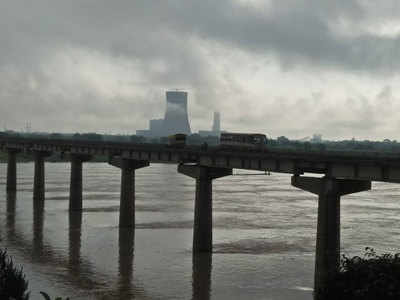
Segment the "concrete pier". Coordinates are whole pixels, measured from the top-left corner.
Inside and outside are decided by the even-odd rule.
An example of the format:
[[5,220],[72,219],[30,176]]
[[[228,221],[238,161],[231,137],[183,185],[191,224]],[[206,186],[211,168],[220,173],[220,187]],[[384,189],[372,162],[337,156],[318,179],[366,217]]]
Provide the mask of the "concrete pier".
[[322,300],[320,291],[326,288],[329,281],[330,277],[336,273],[338,269],[340,261],[340,197],[343,195],[369,190],[371,189],[371,181],[339,179],[328,177],[319,178],[315,177],[292,176],[292,185],[299,188],[318,195],[318,216],[315,265],[314,292],[314,300]]
[[33,197],[34,201],[43,201],[45,198],[45,167],[44,158],[51,155],[51,152],[43,151],[37,151],[35,152],[34,153],[34,178],[33,193]]
[[42,257],[43,254],[44,244],[43,230],[44,226],[44,201],[34,201],[33,204],[33,225],[32,229],[33,233],[32,248],[33,256],[37,258],[38,257]]
[[7,214],[6,218],[7,236],[13,238],[15,238],[15,227],[16,207],[16,192],[11,192],[11,191],[7,193],[6,198],[7,196],[6,209]]
[[193,253],[206,252],[212,252],[212,180],[221,177],[232,175],[232,169],[210,167],[206,167],[198,165],[186,165],[180,164],[178,167],[178,172],[193,178],[196,179],[196,185],[195,208],[194,221],[193,244]]
[[115,159],[115,158],[109,161],[110,164],[121,169],[121,183],[120,204],[119,227],[130,227],[135,228],[135,170],[141,168],[149,166],[149,162],[147,161],[119,158]]
[[8,153],[7,177],[7,185],[6,190],[10,192],[14,192],[16,191],[17,183],[17,177],[16,172],[17,168],[16,163],[16,156],[19,151],[20,150],[12,149],[8,149],[7,153]]
[[71,154],[71,165],[70,182],[69,211],[78,211],[82,210],[82,163],[91,159],[91,155]]
[[192,300],[209,300],[211,296],[211,281],[212,257],[212,253],[208,252],[200,253],[193,254],[192,261],[193,265],[192,266]]
[[81,252],[81,247],[82,225],[82,212],[76,211],[78,212],[69,212],[69,229],[68,227],[69,233],[69,270],[73,271],[74,274],[78,275],[80,270]]
[[135,232],[134,228],[127,227],[125,228],[119,228],[119,235],[118,239],[119,245],[118,268],[119,277],[118,284],[118,288],[121,299],[129,299],[130,295],[126,293],[131,290],[132,286],[133,275],[134,267],[134,246]]

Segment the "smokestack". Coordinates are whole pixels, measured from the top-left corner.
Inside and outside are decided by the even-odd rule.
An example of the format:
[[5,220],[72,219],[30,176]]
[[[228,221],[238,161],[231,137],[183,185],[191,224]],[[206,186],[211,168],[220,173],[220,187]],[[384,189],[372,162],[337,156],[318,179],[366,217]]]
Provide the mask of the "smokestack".
[[187,92],[179,91],[167,91],[166,96],[167,106],[164,121],[164,134],[169,135],[178,133],[191,134],[191,132],[188,118],[187,105]]
[[214,114],[212,130],[215,134],[219,135],[220,133],[220,113],[218,112],[214,112]]

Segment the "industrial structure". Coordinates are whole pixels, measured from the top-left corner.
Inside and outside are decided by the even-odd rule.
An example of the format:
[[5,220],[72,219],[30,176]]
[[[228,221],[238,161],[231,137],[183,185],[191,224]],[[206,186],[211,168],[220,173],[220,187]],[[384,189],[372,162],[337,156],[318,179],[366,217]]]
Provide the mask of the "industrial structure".
[[188,93],[183,91],[166,91],[166,109],[164,119],[153,119],[149,121],[149,130],[137,130],[136,133],[138,135],[148,137],[157,137],[166,136],[177,133],[191,134],[191,132],[188,115],[187,104],[187,97]]
[[[163,119],[153,119],[149,121],[149,129],[141,130],[136,130],[136,135],[151,138],[163,137],[178,133],[181,133],[189,135],[192,133],[188,115],[188,93],[184,91],[166,91],[166,111]],[[199,133],[202,136],[220,136],[221,128],[220,112],[214,112],[213,124],[211,130],[200,130]]]
[[220,113],[218,112],[214,112],[213,124],[211,130],[211,131],[204,130],[200,130],[199,133],[200,136],[205,136],[203,137],[210,136],[215,136],[219,137],[221,133],[221,129],[220,122],[221,124],[220,117]]

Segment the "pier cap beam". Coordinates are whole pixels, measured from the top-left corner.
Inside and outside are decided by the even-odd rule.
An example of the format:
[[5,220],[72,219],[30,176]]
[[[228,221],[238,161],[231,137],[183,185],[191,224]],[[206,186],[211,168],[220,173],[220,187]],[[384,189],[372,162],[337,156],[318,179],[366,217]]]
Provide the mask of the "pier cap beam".
[[115,167],[122,169],[131,170],[135,170],[141,168],[146,167],[150,165],[149,161],[139,160],[127,159],[118,157],[118,158],[113,157],[113,158],[109,160],[109,164]]
[[291,177],[291,183],[293,186],[312,193],[319,195],[331,189],[335,189],[335,193],[336,193],[340,196],[370,190],[371,188],[371,181],[359,180],[341,179],[326,177],[318,178],[320,177],[314,177],[298,176],[296,175]]
[[216,179],[218,178],[227,176],[232,175],[232,169],[222,168],[212,167],[208,167],[197,165],[187,165],[182,164],[178,165],[178,172],[195,179],[198,179],[203,176],[206,176],[211,179]]

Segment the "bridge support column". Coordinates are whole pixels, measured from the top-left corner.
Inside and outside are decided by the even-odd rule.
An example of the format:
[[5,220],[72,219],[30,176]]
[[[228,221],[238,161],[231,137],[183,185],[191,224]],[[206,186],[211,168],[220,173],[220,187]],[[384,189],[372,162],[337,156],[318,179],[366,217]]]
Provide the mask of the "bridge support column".
[[180,164],[178,167],[178,172],[193,178],[196,179],[196,187],[195,206],[194,221],[193,244],[193,253],[208,252],[212,252],[212,180],[221,177],[232,175],[232,169],[209,167],[194,165],[186,165]]
[[324,176],[326,177],[321,178],[300,176],[292,176],[291,182],[293,186],[318,195],[319,196],[318,205],[318,218],[317,229],[316,250],[314,288],[314,299],[318,300],[322,299],[321,291],[327,287],[330,277],[338,271],[340,260],[340,197],[343,195],[369,190],[371,189],[371,181],[339,179]]
[[6,190],[10,192],[14,192],[16,191],[17,181],[16,176],[17,178],[16,171],[17,170],[16,163],[16,156],[19,151],[20,150],[14,149],[8,149],[8,156],[7,175],[7,185]]
[[121,168],[121,184],[120,205],[119,226],[120,228],[127,227],[135,228],[135,170],[141,168],[149,166],[149,161],[142,161],[127,159],[121,158],[123,159],[114,159],[109,162],[112,165]]
[[51,152],[43,151],[38,151],[34,152],[34,176],[33,197],[34,201],[43,201],[45,198],[45,167],[44,158],[51,155]]
[[91,159],[91,156],[89,155],[71,154],[71,165],[70,186],[69,207],[69,211],[82,211],[82,163]]

